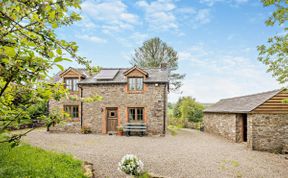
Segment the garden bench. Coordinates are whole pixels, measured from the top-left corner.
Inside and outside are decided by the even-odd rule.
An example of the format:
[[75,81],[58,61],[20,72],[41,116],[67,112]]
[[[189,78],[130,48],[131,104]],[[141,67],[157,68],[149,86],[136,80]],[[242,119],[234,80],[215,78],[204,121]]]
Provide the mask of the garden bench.
[[146,134],[147,128],[146,124],[144,123],[128,123],[123,126],[123,130],[126,136],[130,136],[131,132],[141,133],[140,134],[140,136],[142,136]]

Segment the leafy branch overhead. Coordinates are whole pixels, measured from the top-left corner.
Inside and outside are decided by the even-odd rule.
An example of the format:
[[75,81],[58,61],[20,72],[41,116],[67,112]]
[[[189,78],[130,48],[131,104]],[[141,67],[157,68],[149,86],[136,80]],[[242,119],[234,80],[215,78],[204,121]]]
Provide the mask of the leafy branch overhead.
[[144,42],[142,46],[136,49],[131,61],[129,62],[133,65],[136,65],[140,67],[147,68],[156,68],[161,67],[161,64],[166,64],[168,69],[170,70],[169,79],[171,87],[169,88],[173,91],[175,91],[179,89],[182,85],[182,80],[184,79],[185,75],[183,74],[175,73],[178,68],[178,55],[176,51],[171,47],[169,46],[159,38],[153,38]]
[[[83,57],[77,55],[78,47],[75,42],[69,42],[59,39],[56,35],[55,30],[61,27],[71,25],[73,22],[81,19],[79,14],[80,10],[80,0],[16,0],[4,0],[0,2],[0,106],[0,134],[7,131],[7,128],[15,127],[16,128],[25,123],[31,122],[31,115],[28,113],[39,103],[44,103],[53,98],[57,100],[64,96],[66,91],[61,84],[55,84],[47,82],[48,71],[57,65],[62,71],[64,69],[59,63],[63,61],[71,61],[73,60],[86,67],[90,71],[96,69],[90,66],[90,61]],[[38,118],[46,117],[46,113],[41,113]],[[21,136],[14,139],[7,140],[13,142],[21,138]]]
[[288,83],[288,29],[287,25],[288,19],[288,0],[262,0],[263,5],[266,7],[272,6],[276,9],[272,14],[266,21],[266,26],[272,26],[279,25],[281,30],[283,31],[274,36],[269,38],[266,44],[258,46],[259,57],[258,58],[261,62],[268,66],[268,72],[272,72],[273,76],[277,78],[280,83]]

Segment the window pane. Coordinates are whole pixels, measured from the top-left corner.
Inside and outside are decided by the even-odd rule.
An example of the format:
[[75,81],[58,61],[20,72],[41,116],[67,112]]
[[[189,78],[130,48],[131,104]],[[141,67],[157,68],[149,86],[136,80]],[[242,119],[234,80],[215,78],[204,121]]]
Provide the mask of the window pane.
[[135,109],[129,109],[129,113],[128,114],[129,120],[135,120]]
[[65,79],[66,88],[70,90],[72,90],[72,80],[70,79]]
[[141,120],[142,122],[143,118],[143,108],[138,108],[137,111],[137,120]]
[[78,91],[78,84],[77,86],[79,79],[73,79],[73,89],[71,90],[76,91]]
[[143,90],[143,78],[137,78],[137,90]]
[[136,82],[135,78],[129,78],[129,90],[136,90]]
[[78,106],[73,106],[73,113],[72,114],[73,118],[77,118],[78,116]]

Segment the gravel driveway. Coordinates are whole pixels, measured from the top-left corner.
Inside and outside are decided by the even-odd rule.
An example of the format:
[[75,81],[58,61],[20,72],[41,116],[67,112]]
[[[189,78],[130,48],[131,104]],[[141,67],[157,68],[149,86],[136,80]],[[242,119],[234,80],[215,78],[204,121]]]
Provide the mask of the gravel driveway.
[[153,173],[173,178],[204,177],[210,177],[217,178],[229,177],[278,178],[288,178],[288,160],[282,155],[278,155],[264,152],[252,151],[246,149],[245,144],[240,144],[232,143],[222,138],[193,130],[183,129],[175,136],[168,135],[164,137],[125,137],[102,135],[92,135],[48,133],[42,130],[38,130],[31,133],[24,139],[33,145],[41,147],[45,149],[74,154],[78,159],[86,160],[94,164],[96,177],[126,177],[123,174],[117,171],[117,165],[124,154],[131,153],[137,155],[144,163],[146,170]]

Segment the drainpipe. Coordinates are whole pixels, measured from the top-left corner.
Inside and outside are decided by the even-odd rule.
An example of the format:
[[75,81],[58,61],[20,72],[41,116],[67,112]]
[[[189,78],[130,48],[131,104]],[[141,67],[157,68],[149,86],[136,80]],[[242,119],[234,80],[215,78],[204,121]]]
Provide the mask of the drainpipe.
[[[81,128],[82,128],[83,122],[82,115],[83,117],[83,103],[82,100],[80,105],[81,105],[80,119],[81,124]],[[83,89],[79,84],[78,86],[80,89],[80,96],[82,99],[83,95]]]
[[163,102],[164,100],[163,107],[164,112],[163,115],[163,134],[167,133],[166,132],[166,99],[167,101],[166,96],[166,91],[167,87],[166,89],[167,85],[165,83],[164,92],[164,97]]

